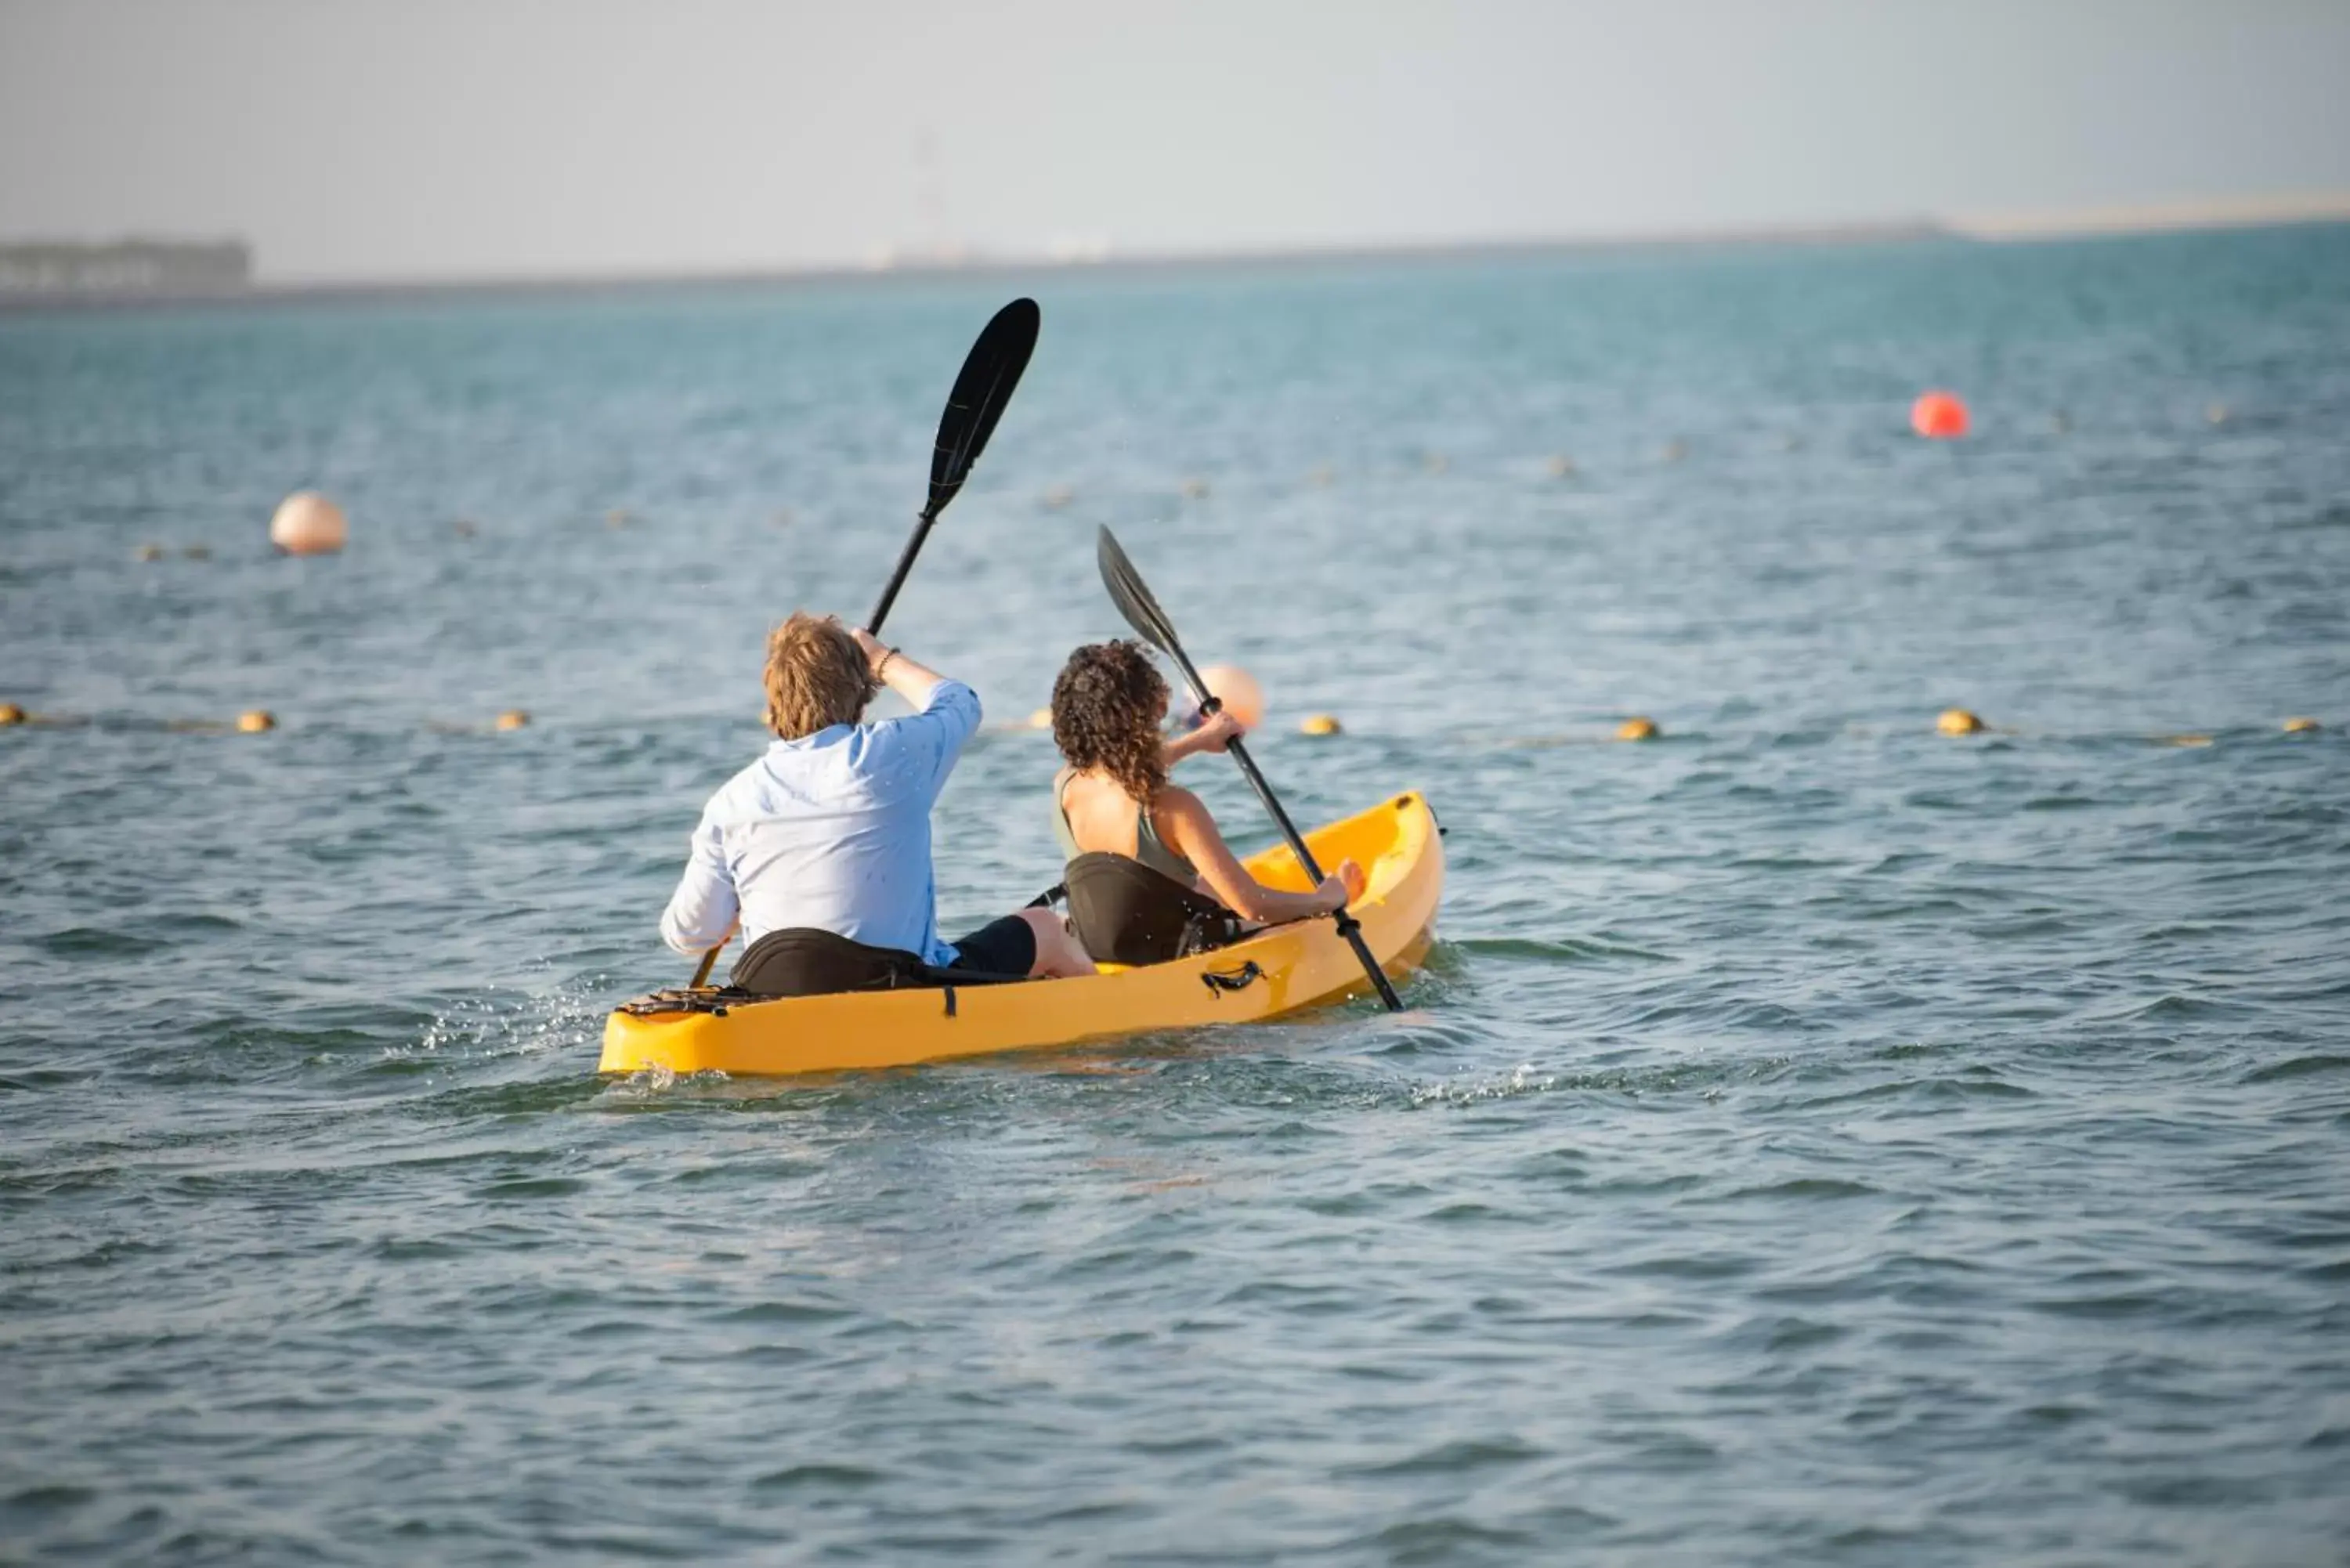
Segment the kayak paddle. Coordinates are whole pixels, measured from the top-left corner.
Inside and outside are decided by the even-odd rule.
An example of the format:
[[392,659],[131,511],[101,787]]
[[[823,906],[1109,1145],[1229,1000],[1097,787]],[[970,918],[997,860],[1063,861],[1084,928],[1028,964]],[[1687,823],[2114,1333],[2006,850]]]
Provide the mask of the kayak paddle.
[[866,627],[868,633],[877,636],[937,516],[956,495],[993,432],[1032,355],[1041,324],[1041,313],[1035,300],[1024,297],[1009,303],[993,317],[971,348],[951,392],[936,437],[928,502]]
[[[1204,716],[1220,711],[1222,706],[1184,652],[1170,621],[1107,525],[1097,534],[1097,560],[1102,579],[1119,612],[1139,635],[1167,654],[1178,668]],[[1225,745],[1273,818],[1309,880],[1317,888],[1325,877],[1306,845],[1237,737]],[[1401,1012],[1401,1002],[1362,936],[1359,923],[1343,905],[1334,913],[1337,930],[1352,948],[1388,1011]]]
[[[935,439],[927,503],[866,626],[867,632],[877,637],[936,519],[956,495],[990,438],[1033,353],[1041,325],[1040,308],[1033,299],[1020,297],[1004,306],[991,318],[971,348],[951,389]],[[691,984],[697,990],[704,984],[726,942],[723,940],[705,952]]]

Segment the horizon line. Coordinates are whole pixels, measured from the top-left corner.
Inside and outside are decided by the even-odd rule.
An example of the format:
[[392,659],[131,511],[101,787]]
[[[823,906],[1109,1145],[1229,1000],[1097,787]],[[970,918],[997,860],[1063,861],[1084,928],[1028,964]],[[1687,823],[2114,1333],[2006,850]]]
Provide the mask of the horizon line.
[[[1379,241],[1120,252],[1105,244],[1080,251],[988,252],[952,246],[880,250],[869,260],[702,268],[686,266],[608,271],[388,275],[259,277],[235,289],[0,291],[0,311],[193,303],[256,304],[439,295],[509,295],[680,287],[743,287],[1020,275],[1320,265],[1382,261],[1404,263],[1658,251],[1950,243],[2006,244],[2350,223],[2350,192],[2313,193],[2106,207],[1912,217],[1842,223],[1669,229],[1599,234]],[[197,244],[150,235],[89,242],[0,238],[0,248],[56,244]]]

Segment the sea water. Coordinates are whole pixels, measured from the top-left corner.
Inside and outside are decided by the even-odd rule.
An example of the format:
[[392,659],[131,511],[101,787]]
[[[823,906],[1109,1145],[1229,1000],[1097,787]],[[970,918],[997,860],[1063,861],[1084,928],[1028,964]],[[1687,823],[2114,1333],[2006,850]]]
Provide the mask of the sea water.
[[[2120,241],[1302,264],[490,297],[421,296],[0,318],[0,693],[43,722],[0,731],[0,1559],[168,1562],[1510,1563],[2337,1563],[2350,1525],[2350,228]],[[604,1011],[688,971],[654,930],[702,799],[758,751],[763,633],[795,606],[864,615],[920,504],[936,413],[971,335],[1014,291],[1040,298],[1045,327],[1026,382],[895,607],[888,639],[977,687],[990,714],[936,813],[942,924],[969,927],[1054,881],[1049,737],[1023,727],[1070,646],[1122,630],[1094,575],[1093,529],[1112,524],[1199,658],[1244,664],[1271,693],[1259,760],[1301,823],[1421,788],[1451,828],[1440,943],[1394,1018],[1362,1002],[1258,1029],[1149,1034],[1087,1050],[802,1081],[595,1075]],[[273,557],[268,514],[301,486],[328,491],[353,520],[340,557]],[[1244,844],[1269,833],[1227,763],[1183,768]],[[1919,441],[1905,412],[1931,386],[1970,401],[1968,440]],[[1966,739],[1934,732],[1952,704],[1991,726]]]

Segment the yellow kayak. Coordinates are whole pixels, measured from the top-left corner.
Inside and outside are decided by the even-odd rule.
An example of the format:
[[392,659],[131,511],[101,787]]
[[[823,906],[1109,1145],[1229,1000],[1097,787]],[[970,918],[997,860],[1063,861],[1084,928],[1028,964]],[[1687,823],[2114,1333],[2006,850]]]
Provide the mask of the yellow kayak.
[[[1357,957],[1326,918],[1280,925],[1212,952],[1137,969],[1106,965],[1092,977],[930,990],[908,989],[796,997],[670,1010],[641,1001],[608,1015],[599,1072],[628,1073],[649,1068],[758,1075],[889,1067],[969,1055],[1058,1045],[1127,1033],[1260,1021],[1367,990],[1369,983]],[[1315,858],[1326,867],[1352,857],[1367,870],[1367,894],[1352,906],[1372,953],[1391,977],[1413,968],[1430,945],[1443,881],[1443,854],[1436,819],[1419,794],[1407,794],[1305,835]],[[1252,873],[1270,887],[1311,890],[1294,854],[1279,845],[1246,861]]]

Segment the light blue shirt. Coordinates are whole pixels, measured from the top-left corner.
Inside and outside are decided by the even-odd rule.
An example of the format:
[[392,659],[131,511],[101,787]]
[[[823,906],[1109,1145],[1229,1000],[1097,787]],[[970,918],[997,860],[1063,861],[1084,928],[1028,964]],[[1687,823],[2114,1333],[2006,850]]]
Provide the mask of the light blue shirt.
[[785,928],[818,928],[862,943],[913,952],[932,965],[951,964],[958,953],[937,931],[930,814],[962,750],[981,722],[980,700],[968,686],[948,679],[933,688],[921,712],[894,720],[831,727],[798,740],[780,740],[713,794],[691,836],[689,865],[661,919],[661,935],[671,949],[691,956],[718,943],[739,913],[745,942]]

